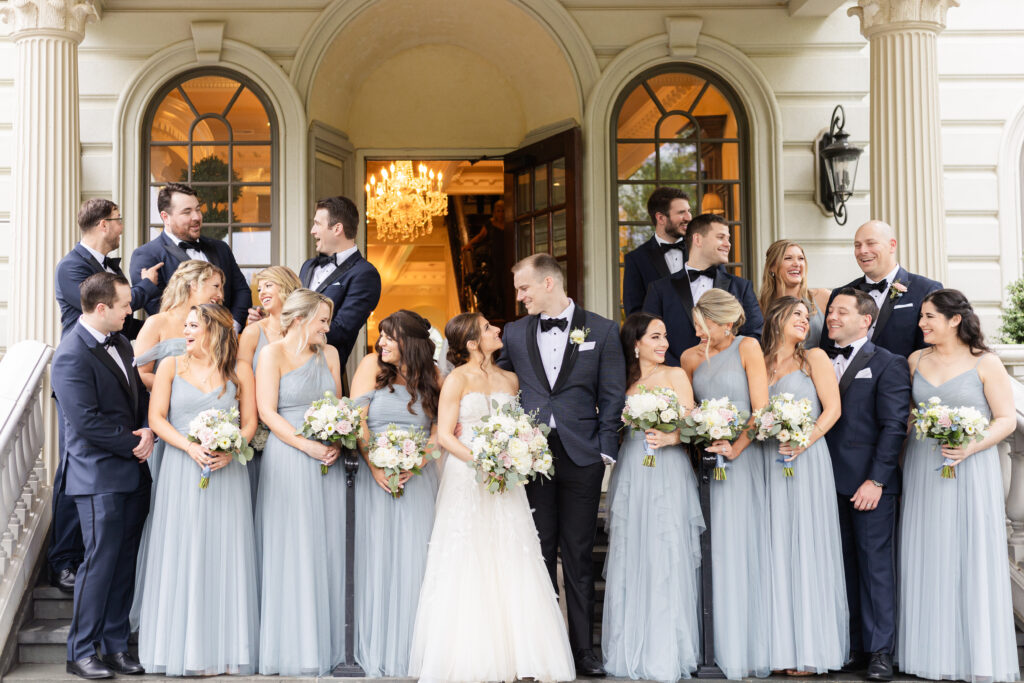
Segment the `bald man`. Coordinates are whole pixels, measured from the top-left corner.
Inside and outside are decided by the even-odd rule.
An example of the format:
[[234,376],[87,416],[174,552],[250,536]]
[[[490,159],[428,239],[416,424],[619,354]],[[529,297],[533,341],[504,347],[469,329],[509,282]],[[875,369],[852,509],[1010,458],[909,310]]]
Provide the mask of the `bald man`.
[[[875,345],[906,358],[914,351],[926,347],[918,324],[921,302],[927,294],[942,287],[941,283],[910,272],[899,266],[897,259],[897,243],[893,228],[883,221],[871,220],[859,227],[854,237],[854,256],[864,275],[845,286],[867,292],[879,308],[878,318],[869,331],[869,338]],[[835,347],[824,330],[818,345],[831,355]]]

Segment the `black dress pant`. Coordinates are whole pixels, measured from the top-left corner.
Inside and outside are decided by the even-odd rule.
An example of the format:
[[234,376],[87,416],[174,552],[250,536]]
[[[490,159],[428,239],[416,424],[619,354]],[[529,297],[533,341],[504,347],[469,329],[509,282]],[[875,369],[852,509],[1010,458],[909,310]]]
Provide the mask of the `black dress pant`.
[[64,470],[66,465],[63,415],[58,403],[59,462],[54,481],[53,508],[50,536],[50,545],[47,556],[48,565],[52,576],[58,576],[63,569],[70,568],[76,570],[83,560],[85,550],[77,507],[72,497],[66,494],[64,486]]

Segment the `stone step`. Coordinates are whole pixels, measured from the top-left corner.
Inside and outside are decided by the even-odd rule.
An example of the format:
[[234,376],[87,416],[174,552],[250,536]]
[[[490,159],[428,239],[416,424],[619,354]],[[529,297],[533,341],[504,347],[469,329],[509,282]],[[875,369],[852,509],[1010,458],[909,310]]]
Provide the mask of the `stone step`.
[[[2,678],[5,683],[38,683],[52,681],[74,681],[80,683],[80,679],[66,672],[66,663],[63,659],[60,663],[39,663],[18,665]],[[379,682],[384,680],[397,683],[416,680],[399,678],[385,679],[351,678],[347,679],[336,679],[329,675],[317,678],[303,677],[255,676],[237,676],[225,677],[221,680],[229,680],[233,683],[251,681],[273,681],[303,683],[309,683],[313,681],[339,681],[343,680],[356,682],[371,681]],[[123,680],[129,680],[133,683],[155,682],[159,681],[165,683],[169,680],[166,676],[156,674],[127,677],[117,677]]]
[[38,620],[71,619],[73,614],[73,597],[56,588],[48,586],[33,589],[33,617]]

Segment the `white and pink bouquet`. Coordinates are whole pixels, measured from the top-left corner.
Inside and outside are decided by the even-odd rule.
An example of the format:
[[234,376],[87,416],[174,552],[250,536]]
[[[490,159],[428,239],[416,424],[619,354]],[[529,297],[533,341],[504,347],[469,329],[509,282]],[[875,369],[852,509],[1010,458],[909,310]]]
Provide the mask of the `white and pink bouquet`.
[[[621,418],[624,425],[635,431],[643,431],[654,429],[668,433],[677,430],[681,412],[677,396],[673,390],[666,387],[638,385],[636,394],[627,395]],[[645,454],[643,465],[647,467],[656,467],[655,453],[645,438],[643,444]]]
[[550,479],[554,471],[552,454],[547,440],[548,426],[536,423],[535,414],[526,413],[516,400],[500,406],[497,401],[492,401],[494,413],[483,418],[480,424],[473,427],[473,436],[469,444],[473,459],[468,465],[476,470],[476,480],[492,493],[501,493],[527,483],[540,475]]
[[[199,413],[189,422],[188,440],[199,444],[212,454],[230,454],[244,466],[253,458],[253,450],[242,436],[239,425],[240,416],[237,407],[229,410],[209,409]],[[199,486],[202,490],[208,487],[211,471],[210,466],[202,468]]]
[[[733,441],[742,433],[750,416],[749,412],[741,411],[726,397],[714,399],[705,399],[682,417],[679,425],[681,440],[698,445],[707,445],[720,440]],[[731,465],[721,454],[717,454],[714,479],[720,481],[727,480],[726,469]]]
[[[750,433],[751,438],[761,442],[774,437],[782,445],[786,443],[800,447],[808,447],[815,421],[812,412],[812,404],[809,398],[796,399],[792,393],[784,393],[771,396],[767,405],[763,408],[754,412]],[[781,457],[775,460],[782,465],[785,478],[794,476],[793,462]]]
[[[975,408],[966,406],[954,407],[943,405],[939,397],[931,397],[927,404],[921,402],[918,408],[911,411],[917,439],[930,438],[937,440],[944,447],[959,448],[973,441],[979,442],[984,439],[990,422]],[[955,461],[946,457],[940,469],[942,478],[956,478]]]
[[[306,438],[328,444],[339,442],[347,449],[355,449],[360,432],[362,414],[354,402],[348,398],[338,399],[332,392],[327,391],[322,399],[315,400],[306,411],[302,425],[296,433]],[[321,473],[325,476],[328,472],[328,466],[321,463]]]
[[410,472],[415,475],[420,474],[427,461],[437,457],[437,452],[428,442],[428,435],[422,428],[400,428],[390,423],[385,430],[374,435],[370,442],[369,461],[375,466],[382,469],[387,477],[392,497],[397,499],[403,495],[404,489],[399,486],[400,476],[405,472]]

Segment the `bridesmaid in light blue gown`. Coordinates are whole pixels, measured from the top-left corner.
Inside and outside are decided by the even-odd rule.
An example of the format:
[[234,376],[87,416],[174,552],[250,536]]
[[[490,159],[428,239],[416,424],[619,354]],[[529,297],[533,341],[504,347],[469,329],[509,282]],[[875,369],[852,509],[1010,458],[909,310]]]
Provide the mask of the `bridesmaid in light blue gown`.
[[433,522],[435,500],[439,483],[439,469],[436,461],[429,461],[419,476],[402,475],[403,495],[395,499],[388,490],[384,473],[368,462],[366,442],[392,424],[399,428],[418,427],[429,433],[434,442],[439,391],[439,375],[433,361],[434,343],[429,337],[429,322],[411,311],[399,310],[380,322],[376,352],[363,359],[352,380],[352,395],[365,410],[367,418],[360,449],[366,461],[356,474],[355,567],[355,657],[368,677],[391,677],[408,675],[413,628]]
[[[306,289],[296,289],[286,300],[281,317],[284,338],[266,345],[261,352],[257,372],[257,402],[260,418],[272,431],[264,450],[256,512],[257,562],[261,588],[260,597],[259,673],[264,675],[299,676],[324,676],[345,657],[345,561],[346,489],[344,468],[339,462],[340,449],[297,435],[309,405],[329,391],[340,394],[340,362],[336,348],[326,344],[333,306],[329,298]],[[327,475],[321,473],[321,463],[329,466]]]
[[[956,449],[941,448],[935,439],[909,437],[906,451],[899,554],[899,575],[908,580],[900,581],[897,654],[901,671],[925,678],[977,681],[1014,681],[1020,677],[1006,546],[1005,512],[998,443],[1012,434],[1016,423],[1014,401],[1010,380],[999,358],[986,347],[978,318],[963,293],[947,289],[930,293],[922,303],[919,325],[930,348],[915,352],[909,359],[913,380],[912,388],[915,405],[937,396],[944,405],[973,407],[991,420],[984,439]],[[955,462],[955,478],[942,478],[939,471],[946,457]]]
[[797,241],[782,239],[769,246],[766,255],[761,287],[758,299],[762,312],[766,310],[775,299],[784,296],[792,296],[802,299],[807,303],[810,314],[810,328],[803,343],[804,348],[813,348],[818,346],[825,321],[825,315],[831,294],[831,289],[808,289],[808,264],[803,248]]
[[[148,544],[144,560],[146,580],[140,597],[139,658],[148,673],[183,676],[254,673],[259,619],[255,565],[255,546],[248,478],[242,465],[230,455],[213,454],[187,439],[190,420],[207,409],[240,410],[242,436],[250,439],[256,427],[254,378],[248,365],[237,362],[237,343],[230,312],[218,304],[204,304],[190,311],[185,324],[186,354],[166,361],[158,370],[150,404],[149,423],[166,445],[160,486],[156,489],[147,525]],[[204,489],[198,487],[203,466],[210,466],[209,486]]]
[[[766,312],[762,345],[769,374],[771,396],[789,392],[796,399],[810,399],[815,422],[807,448],[767,440],[763,448],[767,478],[771,604],[770,659],[772,670],[822,673],[843,667],[849,656],[849,617],[835,487],[830,455],[824,436],[840,416],[841,404],[837,378],[831,361],[821,349],[803,349],[809,326],[808,306],[802,299],[787,296],[774,300]],[[781,459],[795,470],[792,477],[784,476]]]
[[[765,466],[761,446],[744,433],[733,443],[722,441],[714,443],[707,451],[723,455],[726,460],[726,480],[711,480],[711,523],[715,661],[729,679],[769,675],[769,602],[768,529],[765,513]],[[681,356],[681,365],[692,376],[696,401],[728,397],[739,410],[749,412],[766,404],[768,399],[767,378],[763,357],[756,339],[733,335],[744,323],[743,306],[727,291],[712,289],[703,295],[694,308],[694,326],[701,343]]]
[[[678,429],[669,434],[656,430],[626,433],[609,483],[609,547],[604,573],[606,582],[601,635],[605,669],[611,676],[672,682],[690,676],[698,667],[700,625],[698,575],[701,560],[699,538],[704,528],[696,480],[687,451],[680,445]],[[625,322],[620,336],[627,363],[628,394],[638,392],[638,386],[662,387],[675,391],[682,410],[692,409],[693,397],[689,379],[681,369],[663,365],[668,343],[663,320],[643,312],[630,315]],[[655,467],[644,467],[644,439],[655,451]]]

